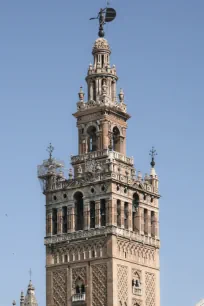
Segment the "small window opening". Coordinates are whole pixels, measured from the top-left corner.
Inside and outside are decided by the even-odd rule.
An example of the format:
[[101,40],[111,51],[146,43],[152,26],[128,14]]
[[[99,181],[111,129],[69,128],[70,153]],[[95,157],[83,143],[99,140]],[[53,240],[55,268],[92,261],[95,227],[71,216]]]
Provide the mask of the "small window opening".
[[75,216],[76,214],[75,221],[75,229],[76,231],[81,230],[83,230],[83,194],[80,192],[76,192],[74,196],[75,202]]
[[91,193],[94,193],[95,191],[95,189],[93,188],[91,188]]
[[92,201],[90,203],[90,228],[95,228],[95,203],[96,202]]
[[88,151],[91,152],[96,151],[97,149],[97,141],[96,128],[94,126],[90,126],[87,131],[88,137]]
[[148,232],[148,213],[147,209],[144,209],[144,232],[147,236]]
[[102,185],[101,189],[104,193],[105,189],[105,185]]
[[57,234],[57,209],[54,208],[52,211],[52,234],[55,235]]
[[100,202],[100,212],[101,222],[101,226],[106,226],[106,201],[105,199],[101,199]]
[[124,207],[124,225],[125,229],[128,229],[128,214],[129,216],[128,207],[128,202],[125,202]]
[[120,132],[118,128],[118,127],[115,126],[113,129],[112,140],[112,147],[114,151],[120,152]]
[[67,233],[67,207],[63,207],[62,210],[62,215],[63,229],[63,233]]
[[102,69],[104,66],[104,55],[102,55]]
[[117,200],[117,226],[119,226],[120,228],[121,224],[121,201],[119,200]]

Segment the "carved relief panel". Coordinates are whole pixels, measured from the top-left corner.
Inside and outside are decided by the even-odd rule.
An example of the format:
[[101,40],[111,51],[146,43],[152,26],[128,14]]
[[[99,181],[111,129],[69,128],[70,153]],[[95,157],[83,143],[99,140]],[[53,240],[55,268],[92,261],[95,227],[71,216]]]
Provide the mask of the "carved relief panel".
[[67,280],[66,269],[64,270],[54,271],[53,274],[53,295],[54,305],[59,306],[66,306],[67,292]]
[[105,263],[103,264],[97,264],[92,266],[92,305],[95,306],[107,306],[107,264]]
[[128,304],[128,268],[127,266],[117,265],[117,288],[118,302],[118,306],[127,306]]
[[145,277],[145,306],[155,306],[155,274],[146,272]]

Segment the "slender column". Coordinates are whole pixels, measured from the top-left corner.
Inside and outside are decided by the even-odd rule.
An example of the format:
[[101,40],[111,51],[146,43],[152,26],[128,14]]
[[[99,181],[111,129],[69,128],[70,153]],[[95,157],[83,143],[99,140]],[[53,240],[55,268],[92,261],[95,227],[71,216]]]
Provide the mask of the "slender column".
[[99,86],[98,77],[96,80],[96,98],[98,96],[99,90]]
[[101,222],[100,218],[101,220],[100,211],[100,200],[96,200],[95,203],[95,228],[99,228],[101,226]]
[[132,203],[128,203],[128,228],[131,232],[133,227],[132,223],[133,219],[132,221]]
[[70,217],[71,224],[70,228],[70,232],[74,232],[75,230],[75,207],[73,206],[72,208],[71,206]]
[[121,136],[124,136],[120,138],[120,152],[124,155],[126,155],[126,130],[127,129],[123,128],[123,135]]
[[47,221],[46,219],[47,223],[46,230],[46,234],[47,236],[51,236],[52,234],[52,212],[49,212],[47,215]]
[[101,95],[102,89],[102,79],[101,78],[97,81],[99,82],[99,86],[98,90],[100,95]]
[[158,213],[154,212],[154,214],[152,222],[152,235],[156,237],[154,238],[159,238],[159,230],[158,217]]
[[106,202],[106,226],[109,225],[109,199],[107,199]]
[[71,218],[72,212],[71,208],[68,208],[67,213],[67,226],[68,232],[71,232]]
[[114,225],[115,209],[115,205],[113,204],[115,204],[113,199],[109,199],[108,202],[109,218],[108,224],[110,225]]
[[57,211],[57,234],[61,234],[62,232],[62,208],[59,208]]
[[140,207],[139,209],[140,211],[140,219],[139,217],[140,222],[141,234],[144,234],[144,209]]
[[148,236],[151,236],[151,212],[149,209],[147,215],[148,216],[147,221],[148,232]]
[[89,200],[85,200],[84,203],[84,230],[86,230],[90,229],[90,204]]
[[85,149],[84,153],[87,153],[88,151],[88,137],[86,137],[85,140],[85,145],[84,143]]
[[134,222],[133,231],[135,231],[141,233],[141,208],[137,208],[139,209],[134,213],[134,217],[133,224]]
[[113,217],[114,215],[113,220],[113,225],[116,226],[117,226],[117,199],[114,198],[113,201]]
[[91,80],[90,85],[90,95],[89,99],[92,100],[93,100],[93,83]]
[[114,82],[116,81],[112,82],[112,97],[114,103],[116,99],[116,82]]
[[120,208],[121,212],[121,216],[120,214],[121,218],[121,228],[124,228],[124,201],[121,201],[121,210]]
[[103,131],[103,149],[108,149],[109,144],[108,131],[108,122],[106,121],[104,122],[103,123],[102,129]]
[[144,231],[145,235],[147,235],[149,231],[149,227],[148,229],[149,226],[148,221],[148,213],[147,209],[144,209]]
[[155,237],[158,238],[159,238],[159,213],[156,213],[155,211]]
[[101,131],[97,132],[97,150],[101,150],[101,132],[99,132]]

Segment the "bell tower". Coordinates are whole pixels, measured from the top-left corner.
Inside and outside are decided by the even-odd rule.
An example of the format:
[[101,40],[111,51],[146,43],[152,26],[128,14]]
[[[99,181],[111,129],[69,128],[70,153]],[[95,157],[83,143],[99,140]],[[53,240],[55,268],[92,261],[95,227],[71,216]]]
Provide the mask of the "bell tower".
[[126,156],[126,140],[127,120],[131,117],[127,112],[124,94],[122,88],[117,98],[117,75],[115,65],[111,66],[110,61],[111,50],[108,41],[100,34],[93,47],[93,63],[89,65],[88,72],[86,77],[87,87],[87,101],[84,92],[80,87],[77,110],[74,114],[78,130],[78,155],[70,157],[72,167],[68,174],[68,179],[64,176],[62,163],[53,158],[53,146],[48,147],[49,157],[38,169],[38,176],[42,182],[43,192],[46,198],[46,235],[45,239],[46,253],[46,306],[160,306],[159,261],[159,204],[158,179],[155,169],[155,149],[151,150],[151,169],[150,174],[143,177],[140,172],[136,172],[133,162],[133,158]]

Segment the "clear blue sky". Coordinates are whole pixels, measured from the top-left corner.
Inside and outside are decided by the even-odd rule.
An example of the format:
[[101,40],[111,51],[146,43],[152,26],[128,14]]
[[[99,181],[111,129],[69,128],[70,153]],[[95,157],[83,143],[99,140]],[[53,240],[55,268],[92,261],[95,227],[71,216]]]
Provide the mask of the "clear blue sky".
[[[134,156],[136,169],[144,173],[149,171],[149,150],[153,144],[157,149],[158,153],[156,169],[160,179],[160,191],[162,195],[160,203],[161,257],[161,306],[191,306],[204,297],[203,281],[204,269],[203,221],[204,210],[203,189],[204,159],[203,155],[204,103],[203,83],[204,77],[204,40],[203,36],[204,24],[204,0],[160,0],[154,1],[128,0],[112,0],[111,5],[117,9],[117,19],[107,27],[107,37],[112,48],[112,64],[116,64],[119,77],[118,87],[124,87],[129,113],[133,116],[129,121],[127,152],[129,156]],[[1,174],[0,178],[1,192],[0,229],[1,233],[0,272],[0,306],[10,306],[13,299],[19,299],[21,289],[26,289],[29,278],[28,272],[31,266],[39,306],[45,306],[45,255],[43,243],[45,223],[44,200],[37,177],[36,168],[47,156],[46,149],[51,140],[55,148],[55,156],[65,161],[68,169],[70,154],[77,154],[77,132],[74,119],[71,114],[76,110],[77,94],[81,84],[86,88],[84,80],[88,66],[92,60],[91,49],[97,35],[97,26],[95,21],[88,21],[104,4],[105,0],[76,0],[72,1],[40,0],[31,1],[21,0],[0,0],[0,110]]]

